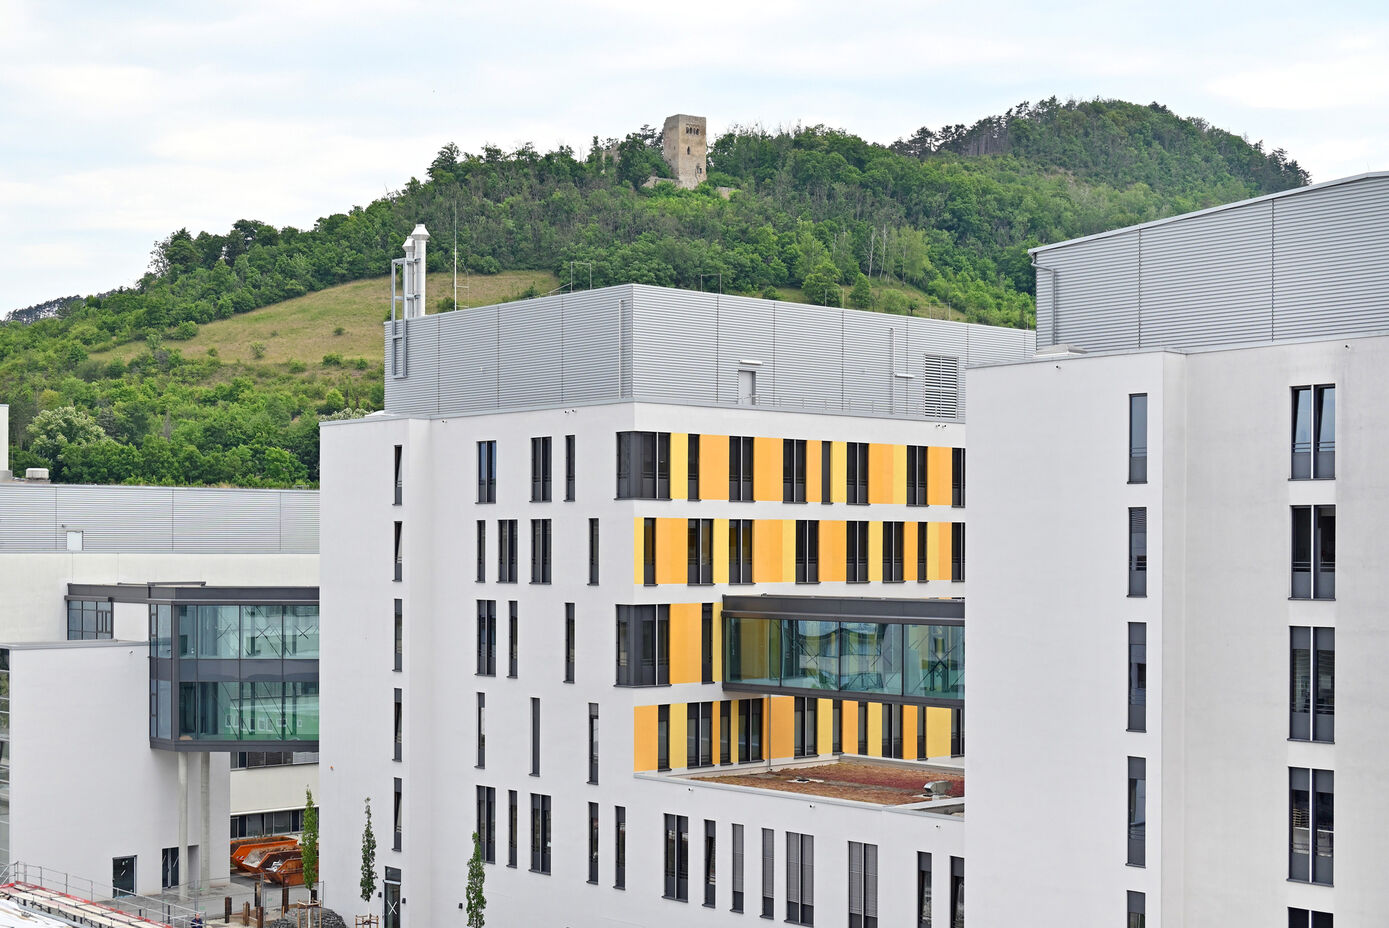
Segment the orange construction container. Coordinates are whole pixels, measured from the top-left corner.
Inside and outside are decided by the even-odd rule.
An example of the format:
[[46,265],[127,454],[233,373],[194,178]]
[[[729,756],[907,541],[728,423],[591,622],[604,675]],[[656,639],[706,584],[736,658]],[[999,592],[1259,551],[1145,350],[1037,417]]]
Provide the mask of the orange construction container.
[[256,872],[265,854],[276,851],[294,849],[298,846],[297,839],[284,836],[277,836],[256,841],[251,841],[242,844],[231,853],[231,867],[241,872]]

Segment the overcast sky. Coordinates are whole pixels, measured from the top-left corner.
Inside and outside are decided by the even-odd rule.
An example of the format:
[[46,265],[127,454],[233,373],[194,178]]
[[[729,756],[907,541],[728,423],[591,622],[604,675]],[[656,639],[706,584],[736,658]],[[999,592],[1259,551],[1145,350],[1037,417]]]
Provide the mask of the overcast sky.
[[830,124],[885,144],[924,125],[971,122],[1027,99],[1110,97],[1167,106],[1290,153],[1319,181],[1389,166],[1389,3],[992,2],[724,0],[672,4],[646,0],[523,0],[369,3],[352,0],[243,0],[222,4],[0,0],[0,312],[58,296],[131,285],[146,268],[152,244],[178,227],[223,232],[239,217],[307,228],[319,216],[367,203],[424,171],[439,147],[450,140],[473,152],[483,144],[587,147],[591,136],[618,136],[677,111],[707,115],[712,134],[736,124]]

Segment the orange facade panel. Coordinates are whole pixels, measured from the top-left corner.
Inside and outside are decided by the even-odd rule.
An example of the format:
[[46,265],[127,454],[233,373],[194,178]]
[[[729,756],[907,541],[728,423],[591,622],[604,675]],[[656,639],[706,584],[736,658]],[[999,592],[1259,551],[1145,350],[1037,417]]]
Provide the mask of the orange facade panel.
[[702,608],[700,603],[682,603],[669,605],[669,680],[670,684],[701,683],[701,616]]
[[914,522],[906,522],[903,528],[903,579],[907,582],[912,582],[918,580],[918,527],[920,523]]
[[634,771],[643,771],[656,770],[658,763],[657,734],[658,724],[658,706],[634,706],[634,727],[633,731]]
[[729,485],[729,466],[728,435],[700,435],[700,496],[702,500],[727,500]]
[[778,438],[753,437],[753,496],[755,501],[781,502],[783,498],[783,440]]
[[868,549],[867,574],[869,582],[881,582],[883,578],[882,562],[883,544],[883,523],[879,521],[868,521]]
[[656,583],[661,584],[684,584],[688,578],[688,523],[687,519],[671,518],[657,518],[656,523]]
[[835,440],[831,445],[831,502],[838,503],[847,503],[847,446],[845,442]]
[[933,506],[950,506],[952,498],[952,449],[948,447],[928,447],[927,452],[927,504]]
[[823,503],[822,489],[823,479],[822,441],[809,439],[806,443],[806,500],[810,503]]
[[843,582],[846,577],[846,522],[842,520],[820,520],[819,576],[821,581],[834,581]]
[[794,756],[794,697],[770,697],[770,711],[768,715],[767,738],[770,748],[768,759],[788,758]]
[[784,520],[770,520],[760,519],[753,521],[753,577],[755,582],[782,582],[785,578],[794,580],[794,573],[788,578],[783,575]]
[[680,500],[687,499],[688,493],[688,433],[670,433],[669,484],[669,495],[672,500]]

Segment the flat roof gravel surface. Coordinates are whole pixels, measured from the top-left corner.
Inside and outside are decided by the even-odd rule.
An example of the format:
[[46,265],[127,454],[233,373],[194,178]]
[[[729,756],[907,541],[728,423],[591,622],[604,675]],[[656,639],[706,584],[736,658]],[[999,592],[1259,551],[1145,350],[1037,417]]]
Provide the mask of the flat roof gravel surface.
[[[818,765],[697,778],[713,782],[887,805],[903,805],[923,802],[929,799],[959,798],[964,795],[964,778],[962,773],[927,767],[918,768],[850,761],[841,761]],[[938,781],[948,781],[951,785],[946,793],[932,797],[924,794],[924,784]]]

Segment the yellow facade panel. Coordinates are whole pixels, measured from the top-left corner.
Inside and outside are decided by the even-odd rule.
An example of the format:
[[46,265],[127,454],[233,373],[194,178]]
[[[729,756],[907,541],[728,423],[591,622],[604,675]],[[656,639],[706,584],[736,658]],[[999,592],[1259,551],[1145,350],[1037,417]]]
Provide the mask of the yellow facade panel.
[[841,706],[841,746],[844,753],[856,755],[858,746],[858,702],[853,700],[843,700]]
[[784,520],[772,520],[758,519],[753,521],[753,579],[757,583],[782,581],[782,524]]
[[806,500],[810,503],[823,503],[822,490],[822,441],[809,439],[806,443]]
[[657,741],[658,717],[658,707],[653,705],[634,707],[634,728],[633,733],[634,771],[656,770],[658,758]]
[[669,494],[671,499],[686,499],[688,494],[688,433],[670,433]]
[[657,518],[656,523],[656,583],[661,584],[684,584],[688,578],[688,523],[687,519],[671,518]]
[[687,708],[685,703],[670,705],[669,734],[669,762],[671,770],[684,768],[688,767],[687,752]]
[[905,705],[902,709],[902,725],[903,759],[912,760],[919,758],[917,739],[918,728],[917,713],[923,710],[919,706]]
[[701,603],[681,603],[669,605],[669,683],[674,684],[701,682]]
[[890,459],[891,467],[889,502],[893,504],[906,505],[906,471],[907,447],[903,445],[892,445]]
[[868,521],[868,560],[867,565],[869,582],[882,582],[882,541],[883,523],[879,521]]
[[946,757],[950,756],[951,713],[948,708],[940,707],[926,707],[926,756],[931,758]]
[[725,519],[714,519],[713,524],[713,583],[718,584],[727,584],[729,580],[729,521]]
[[739,755],[739,714],[738,707],[740,700],[734,700],[730,706],[729,727],[730,763],[737,764],[742,760]]
[[795,559],[796,547],[795,538],[796,520],[781,520],[781,581],[786,582],[795,582]]
[[827,582],[834,581],[843,582],[846,577],[846,522],[842,520],[821,520],[820,524],[819,579]]
[[892,476],[892,457],[895,446],[881,443],[870,443],[868,449],[869,474],[868,487],[870,504],[893,503],[892,494],[893,487]]
[[934,565],[935,574],[932,579],[951,580],[951,562],[952,550],[951,523],[931,523],[931,554]]
[[838,503],[847,503],[847,447],[845,442],[835,441],[831,443],[831,502]]
[[771,697],[770,702],[770,713],[767,717],[770,749],[769,759],[788,758],[794,756],[794,697]]
[[907,582],[912,582],[918,579],[917,571],[918,561],[918,522],[906,522],[903,527],[903,579]]
[[833,699],[817,699],[817,743],[816,754],[830,754],[833,749]]
[[883,704],[869,701],[867,708],[867,752],[869,756],[882,757],[882,729],[883,721],[882,716]]
[[753,496],[756,501],[780,502],[783,498],[783,440],[778,438],[754,437],[753,442]]
[[702,434],[700,440],[700,496],[702,500],[727,500],[729,485],[729,463],[728,436]]
[[947,447],[929,447],[927,451],[927,504],[934,506],[949,506],[951,502],[952,471],[952,449]]

